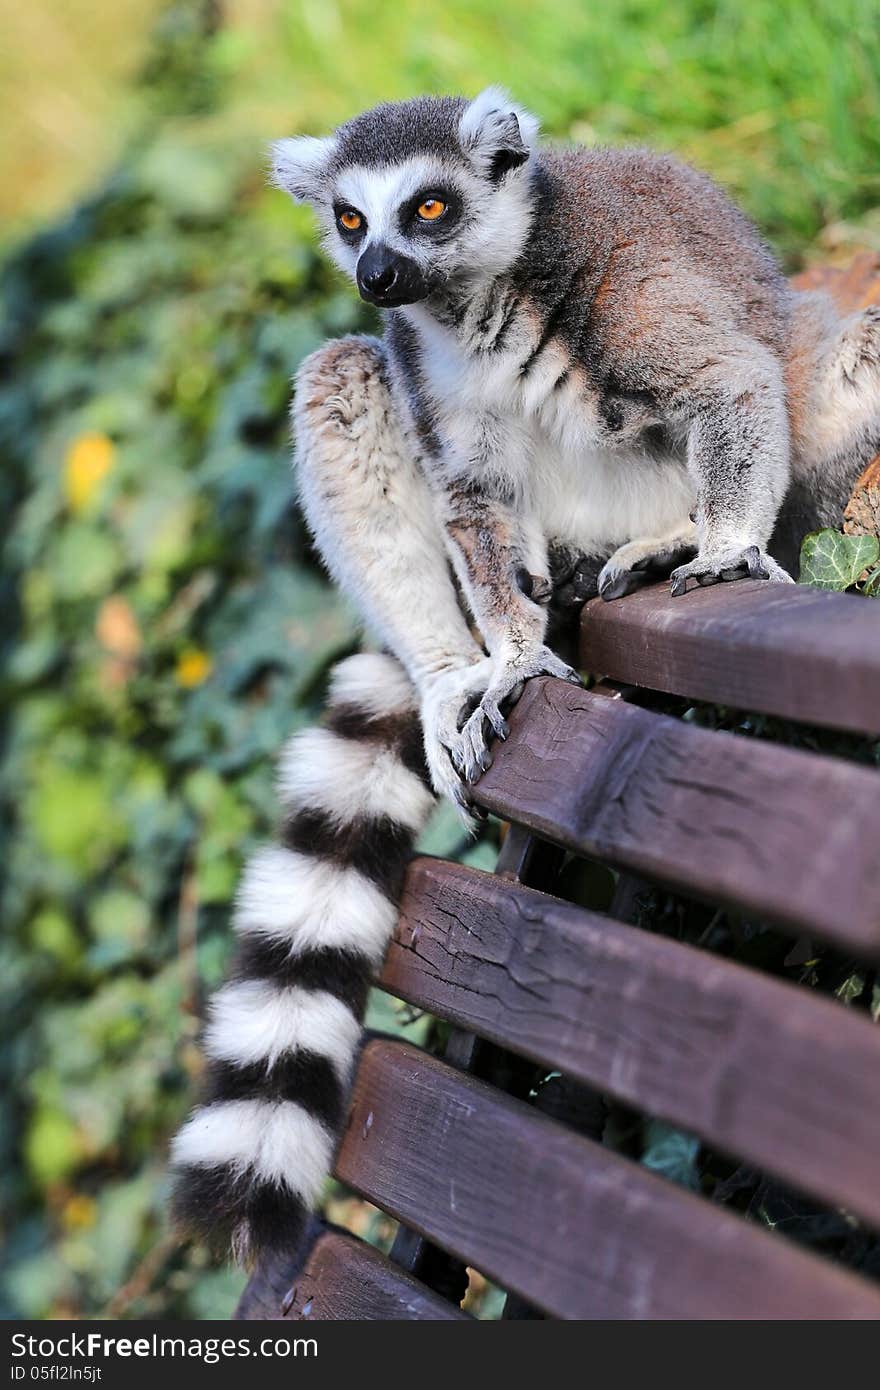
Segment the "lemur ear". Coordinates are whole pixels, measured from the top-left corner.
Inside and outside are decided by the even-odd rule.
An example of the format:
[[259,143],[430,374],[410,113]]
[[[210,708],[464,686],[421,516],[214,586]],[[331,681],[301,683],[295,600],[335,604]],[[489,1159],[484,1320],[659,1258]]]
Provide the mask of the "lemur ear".
[[498,182],[508,171],[525,163],[538,134],[539,124],[536,118],[513,103],[507,93],[499,87],[489,87],[473,99],[463,113],[459,125],[459,137],[463,148],[478,164],[491,181]]
[[322,139],[306,136],[276,140],[271,146],[271,163],[270,184],[287,192],[297,201],[316,201],[320,196],[325,176],[335,149],[335,140],[332,136]]

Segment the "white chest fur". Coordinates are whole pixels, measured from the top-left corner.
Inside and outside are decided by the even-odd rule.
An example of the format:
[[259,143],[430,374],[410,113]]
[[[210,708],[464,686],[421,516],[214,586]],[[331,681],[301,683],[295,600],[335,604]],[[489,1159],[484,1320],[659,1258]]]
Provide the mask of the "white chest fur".
[[500,352],[469,352],[462,349],[460,336],[432,327],[421,335],[423,369],[435,411],[438,432],[452,453],[451,466],[457,475],[467,470],[485,483],[499,482],[514,493],[548,539],[568,542],[585,550],[615,547],[630,540],[662,535],[685,522],[694,503],[693,489],[681,455],[658,457],[633,438],[626,442],[609,436],[585,371],[571,361],[562,344],[552,340],[543,346],[526,373],[521,367],[540,337],[538,327],[522,315]]

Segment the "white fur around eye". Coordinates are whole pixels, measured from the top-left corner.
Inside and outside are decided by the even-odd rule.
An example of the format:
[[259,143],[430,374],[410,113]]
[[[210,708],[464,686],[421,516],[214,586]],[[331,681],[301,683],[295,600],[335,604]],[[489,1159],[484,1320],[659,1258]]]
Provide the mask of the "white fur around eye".
[[412,158],[402,163],[380,168],[354,165],[342,171],[335,185],[335,195],[338,200],[359,210],[366,218],[369,241],[380,241],[393,245],[400,241],[399,226],[400,206],[419,192],[442,179],[442,171],[437,162],[426,158]]

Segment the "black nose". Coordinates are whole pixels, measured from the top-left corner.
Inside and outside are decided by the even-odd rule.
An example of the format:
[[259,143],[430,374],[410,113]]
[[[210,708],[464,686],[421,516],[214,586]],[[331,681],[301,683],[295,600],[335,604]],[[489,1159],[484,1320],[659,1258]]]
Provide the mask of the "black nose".
[[362,284],[374,294],[384,294],[391,290],[397,281],[398,275],[396,267],[391,263],[386,262],[366,270],[361,276]]
[[361,292],[377,299],[384,299],[394,290],[400,278],[401,258],[384,245],[377,244],[367,248],[359,260],[357,271],[358,284]]

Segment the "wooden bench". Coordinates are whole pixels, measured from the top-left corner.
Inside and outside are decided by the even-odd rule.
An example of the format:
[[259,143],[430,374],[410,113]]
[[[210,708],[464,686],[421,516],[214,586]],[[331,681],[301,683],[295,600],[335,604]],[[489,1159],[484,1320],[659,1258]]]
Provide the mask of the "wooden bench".
[[[880,1284],[674,1183],[601,1142],[605,1097],[674,1126],[872,1227],[880,1229],[880,1026],[839,1000],[632,923],[644,881],[762,918],[793,937],[828,943],[870,964],[880,959],[880,769],[841,757],[704,727],[657,710],[672,695],[863,735],[880,735],[880,601],[743,581],[672,600],[662,585],[613,604],[590,603],[582,621],[584,667],[605,678],[590,691],[548,679],[531,682],[511,717],[511,735],[476,788],[478,802],[510,824],[495,874],[420,857],[410,867],[396,933],[379,982],[382,988],[452,1025],[442,1059],[395,1039],[371,1038],[363,1049],[335,1172],[342,1182],[402,1223],[389,1258],[341,1231],[317,1227],[303,1260],[256,1271],[241,1301],[239,1317],[448,1319],[466,1316],[459,1307],[469,1265],[508,1291],[506,1316],[581,1318],[880,1318]],[[565,850],[620,873],[608,913],[587,910],[553,896]]]

